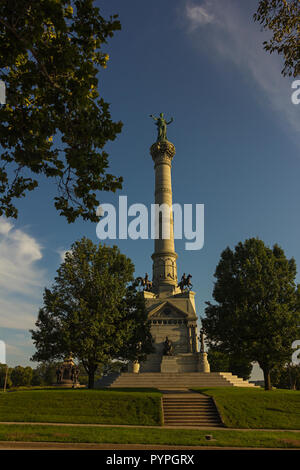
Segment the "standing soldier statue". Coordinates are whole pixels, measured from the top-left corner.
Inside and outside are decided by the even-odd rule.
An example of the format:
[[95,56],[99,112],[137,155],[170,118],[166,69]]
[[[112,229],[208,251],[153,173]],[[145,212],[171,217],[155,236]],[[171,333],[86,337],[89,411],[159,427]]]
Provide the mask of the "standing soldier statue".
[[201,353],[205,352],[204,334],[204,330],[202,328],[200,331],[200,338],[199,336],[200,342],[200,351]]

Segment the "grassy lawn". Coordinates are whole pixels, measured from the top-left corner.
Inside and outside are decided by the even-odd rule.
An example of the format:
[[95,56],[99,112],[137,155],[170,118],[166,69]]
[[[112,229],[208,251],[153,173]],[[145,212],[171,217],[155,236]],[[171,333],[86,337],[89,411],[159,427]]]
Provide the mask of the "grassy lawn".
[[210,388],[194,389],[213,397],[224,422],[227,427],[234,428],[280,429],[300,429],[300,391],[280,390],[265,391],[262,389],[258,389],[231,387],[225,388]]
[[[229,431],[223,430],[213,431],[183,430],[156,428],[110,428],[65,426],[33,425],[11,424],[13,425],[0,425],[0,441],[16,441],[49,442],[90,443],[150,444],[173,445],[203,446],[238,447],[300,448],[300,434],[296,432],[282,431]],[[208,433],[213,435],[214,440],[208,442],[204,437]]]
[[154,389],[135,391],[124,389],[116,391],[108,390],[94,390],[80,389],[76,390],[60,389],[46,389],[42,390],[27,390],[7,392],[0,392],[0,421],[33,422],[95,423],[104,424],[156,425],[161,425],[162,419],[160,401],[161,394]]

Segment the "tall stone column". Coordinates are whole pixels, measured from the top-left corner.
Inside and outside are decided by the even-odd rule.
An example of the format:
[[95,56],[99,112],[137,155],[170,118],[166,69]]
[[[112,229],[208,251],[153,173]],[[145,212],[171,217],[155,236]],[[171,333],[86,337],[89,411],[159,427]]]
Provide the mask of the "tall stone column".
[[[175,146],[170,142],[165,140],[154,143],[151,147],[150,152],[154,162],[155,174],[155,203],[159,205],[165,205],[161,209],[158,220],[159,224],[158,236],[155,240],[154,252],[152,256],[153,262],[153,291],[159,294],[171,295],[175,292],[178,282],[176,261],[177,257],[174,246],[174,233],[172,209],[171,163],[175,153]],[[169,233],[169,238],[163,238]]]

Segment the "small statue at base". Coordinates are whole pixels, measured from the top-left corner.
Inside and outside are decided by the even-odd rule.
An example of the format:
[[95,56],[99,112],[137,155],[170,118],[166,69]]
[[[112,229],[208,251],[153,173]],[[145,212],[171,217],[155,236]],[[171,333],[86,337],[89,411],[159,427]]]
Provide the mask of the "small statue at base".
[[205,352],[204,334],[204,330],[202,328],[200,331],[200,338],[199,336],[200,342],[200,351],[201,353]]
[[62,380],[63,372],[62,366],[61,366],[57,368],[56,371],[57,384],[60,384]]
[[167,356],[171,356],[174,355],[174,350],[172,342],[166,337],[164,344],[163,355]]
[[75,388],[79,382],[78,383],[79,371],[78,367],[74,366],[72,370],[72,373],[71,378],[73,382],[73,388]]

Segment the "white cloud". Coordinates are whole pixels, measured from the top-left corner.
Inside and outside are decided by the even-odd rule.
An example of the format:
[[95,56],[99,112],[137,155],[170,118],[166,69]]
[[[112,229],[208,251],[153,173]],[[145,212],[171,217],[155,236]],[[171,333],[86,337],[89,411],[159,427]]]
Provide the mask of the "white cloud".
[[4,219],[2,217],[0,220],[0,234],[3,235],[7,235],[11,229],[12,229],[13,225]]
[[65,257],[68,251],[68,250],[59,249],[58,251],[57,249],[57,252],[59,255],[61,262],[64,262],[65,261]]
[[[220,0],[206,0],[202,2],[190,2],[186,5],[185,14],[188,32],[192,35],[193,43],[202,48],[211,49],[225,60],[230,61],[240,68],[243,73],[247,73],[250,78],[262,92],[264,98],[262,103],[274,109],[283,125],[297,132],[300,132],[299,106],[293,105],[291,101],[291,79],[283,77],[281,73],[283,66],[283,58],[275,53],[271,55],[263,49],[263,42],[266,38],[266,33],[262,32],[258,24],[254,23],[252,16],[256,8],[254,2],[252,7],[238,0],[222,0],[222,8],[220,8]],[[213,18],[211,28],[203,30],[204,18]],[[206,15],[200,15],[203,9]]]
[[6,295],[0,290],[0,327],[4,328],[19,329],[23,329],[28,330],[34,327],[37,317],[38,312],[40,305],[39,301],[35,304],[33,301],[32,304],[28,299],[22,298],[14,298],[14,296]]
[[33,327],[37,317],[37,313],[45,283],[45,276],[44,272],[36,263],[42,259],[42,250],[40,245],[35,238],[29,235],[23,230],[17,229],[9,222],[4,218],[0,216],[0,326],[10,328],[26,329]]
[[64,262],[66,260],[66,256],[67,254],[71,254],[71,250],[68,250],[58,249],[57,252],[59,255],[61,262]]
[[193,4],[194,3],[188,3],[186,6],[186,15],[190,22],[190,26],[192,30],[197,28],[198,26],[207,24],[211,23],[215,21],[215,15],[210,12],[210,2],[206,0],[202,6]]

